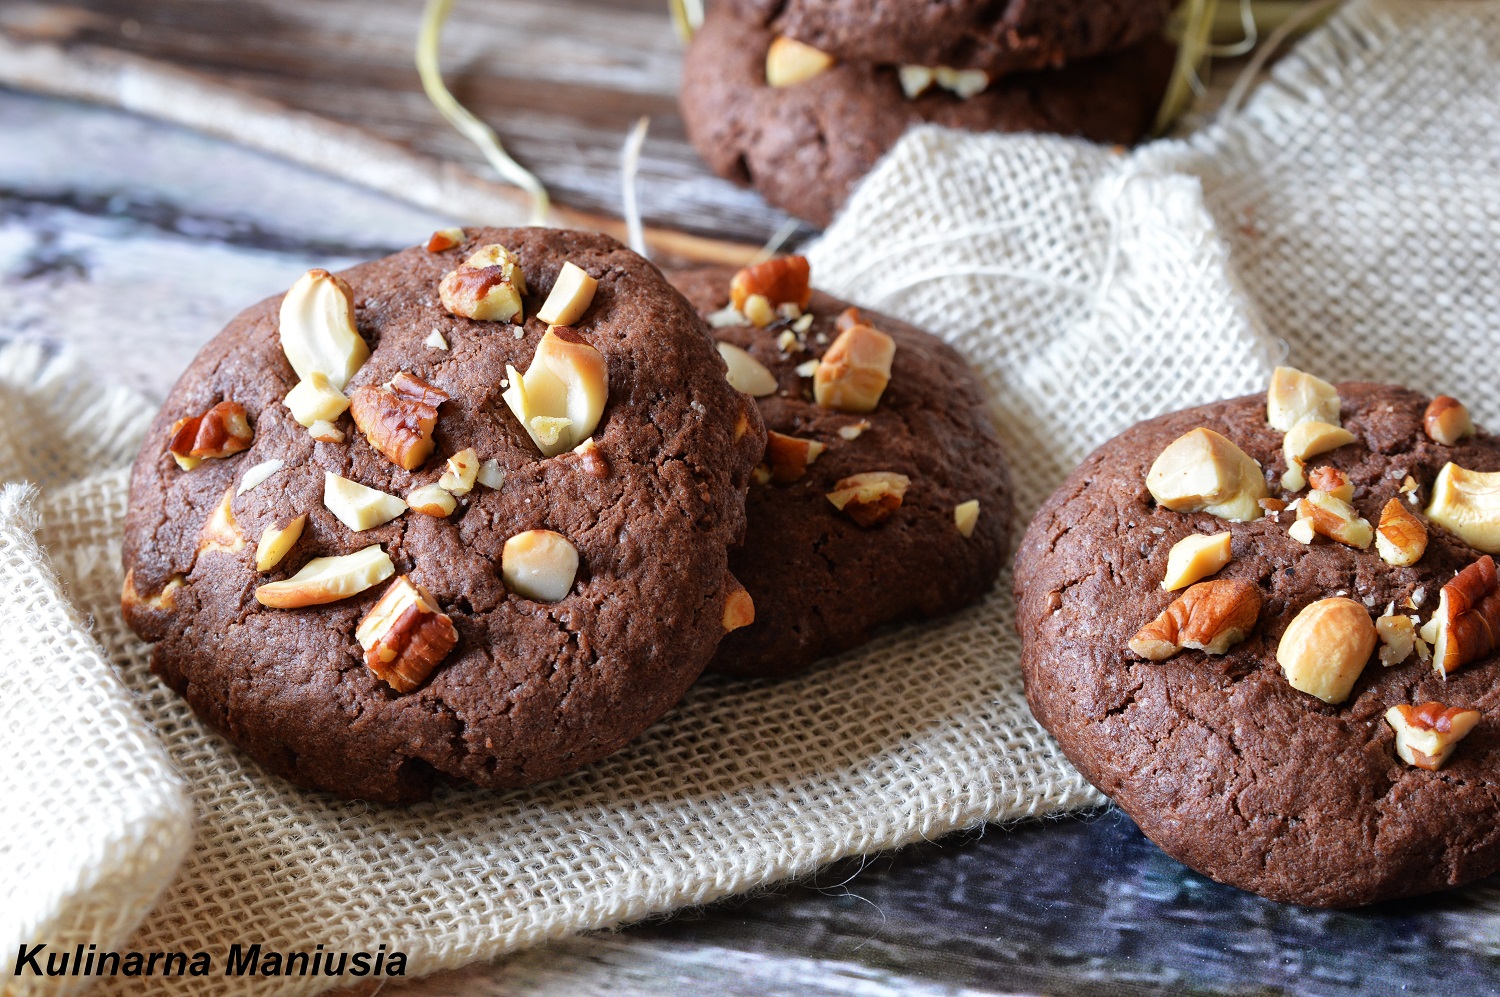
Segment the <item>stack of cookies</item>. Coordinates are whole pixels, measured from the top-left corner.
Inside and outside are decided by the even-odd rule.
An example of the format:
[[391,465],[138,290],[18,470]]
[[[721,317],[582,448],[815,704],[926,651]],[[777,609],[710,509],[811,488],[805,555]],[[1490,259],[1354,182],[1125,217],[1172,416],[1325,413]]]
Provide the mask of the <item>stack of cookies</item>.
[[1005,557],[1011,511],[1008,479],[978,381],[953,351],[926,333],[813,291],[805,258],[677,275],[691,302],[647,261],[605,236],[543,229],[455,231],[341,274],[310,270],[283,295],[249,308],[203,349],[170,394],[134,466],[124,548],[124,618],[153,648],[152,669],[204,719],[266,767],[304,785],[381,802],[419,801],[442,781],[517,788],[564,774],[617,751],[674,706],[706,667],[748,676],[787,674],[864,640],[879,624],[951,611],[990,589]]
[[1128,145],[1143,136],[1152,123],[1171,71],[1172,49],[1161,36],[1170,4],[1165,0],[719,0],[687,50],[680,102],[691,141],[715,173],[758,190],[768,201],[819,226],[827,226],[853,186],[912,124],[930,123],[975,131],[1037,131],[1079,136],[1099,142]]

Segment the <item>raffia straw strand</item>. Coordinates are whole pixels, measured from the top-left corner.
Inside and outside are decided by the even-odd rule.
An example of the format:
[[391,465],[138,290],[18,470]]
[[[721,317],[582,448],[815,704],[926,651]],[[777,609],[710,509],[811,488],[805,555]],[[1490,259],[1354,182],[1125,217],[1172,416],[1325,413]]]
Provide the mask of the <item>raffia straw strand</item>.
[[643,147],[650,123],[650,117],[643,115],[637,122],[627,137],[622,150],[621,162],[622,184],[622,213],[626,228],[628,246],[640,255],[649,257],[637,196],[637,175]]

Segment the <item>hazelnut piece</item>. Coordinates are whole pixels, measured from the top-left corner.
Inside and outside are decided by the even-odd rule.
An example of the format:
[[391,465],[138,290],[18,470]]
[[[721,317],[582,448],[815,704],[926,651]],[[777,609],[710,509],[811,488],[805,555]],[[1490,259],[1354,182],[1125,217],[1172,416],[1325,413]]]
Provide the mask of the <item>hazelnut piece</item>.
[[840,333],[818,363],[813,374],[815,399],[819,406],[851,413],[868,413],[875,409],[891,377],[891,368],[896,349],[895,341],[886,334],[867,325],[854,325]]
[[888,471],[873,471],[853,475],[837,481],[834,491],[827,494],[829,502],[862,527],[872,527],[889,518],[901,505],[910,481],[908,476]]
[[774,482],[784,484],[793,482],[803,477],[807,469],[826,449],[826,445],[819,442],[787,435],[772,431],[767,431],[766,459]]
[[1426,513],[1429,519],[1453,533],[1474,548],[1489,553],[1500,553],[1500,472],[1469,471],[1449,461],[1440,471],[1433,484],[1431,499]]
[[225,401],[217,404],[198,416],[176,420],[169,432],[168,450],[182,470],[191,470],[203,459],[228,457],[248,449],[253,441],[253,433],[244,407],[237,402]]
[[559,326],[571,326],[581,318],[592,303],[599,281],[571,262],[565,262],[546,300],[537,314],[537,318],[548,325]]
[[538,345],[530,366],[523,376],[507,365],[509,384],[502,397],[544,455],[552,457],[571,449],[593,434],[600,420],[608,395],[608,369],[604,357],[569,327],[549,328]]
[[309,271],[293,285],[281,302],[279,317],[279,336],[283,351],[300,380],[308,381],[314,373],[323,373],[334,390],[341,391],[370,354],[368,345],[358,333],[354,324],[352,291],[343,280],[321,269]]
[[1169,591],[1179,590],[1214,574],[1231,561],[1231,533],[1224,532],[1210,536],[1191,534],[1176,542],[1170,551],[1162,588]]
[[443,488],[438,484],[428,484],[415,489],[407,495],[406,502],[411,509],[421,514],[437,518],[444,518],[452,514],[457,506],[456,500],[451,492]]
[[219,504],[207,520],[201,530],[197,550],[199,556],[212,552],[237,553],[245,548],[246,542],[232,510],[232,501],[235,496],[235,491],[232,487],[226,490]]
[[357,626],[355,636],[365,652],[364,663],[398,693],[410,692],[419,686],[456,645],[459,636],[450,617],[443,613],[428,591],[402,574],[391,583]]
[[734,576],[728,575],[728,589],[722,615],[723,629],[728,632],[747,626],[755,621],[755,609],[752,598],[742,584]]
[[1297,423],[1284,435],[1283,454],[1288,468],[1282,478],[1282,487],[1289,491],[1297,491],[1306,486],[1304,471],[1306,460],[1354,442],[1355,438],[1352,433],[1336,425],[1314,420],[1308,420]]
[[398,497],[363,485],[330,472],[325,472],[324,505],[351,531],[358,532],[381,525],[401,515],[407,508],[406,503]]
[[1163,508],[1181,512],[1205,512],[1232,521],[1252,521],[1263,513],[1257,501],[1267,495],[1267,486],[1259,465],[1227,438],[1207,428],[1198,428],[1179,438],[1162,451],[1147,474],[1147,488]]
[[833,57],[818,49],[785,36],[777,36],[771,43],[767,52],[765,68],[766,81],[769,86],[778,88],[794,85],[817,76],[833,66],[835,62]]
[[353,596],[394,575],[394,565],[379,545],[375,544],[353,554],[331,557],[314,558],[288,579],[259,586],[255,592],[256,599],[267,607],[289,609],[329,603]]
[[409,372],[401,371],[389,382],[380,386],[361,386],[350,397],[351,417],[372,447],[397,466],[409,471],[418,469],[431,453],[434,445],[432,438],[438,415],[438,407],[450,398],[448,394]]
[[1383,507],[1376,533],[1376,547],[1383,561],[1394,566],[1409,566],[1418,562],[1425,552],[1428,540],[1426,525],[1405,507],[1405,503],[1393,496]]
[[463,228],[451,227],[434,231],[425,245],[425,250],[430,253],[442,252],[453,248],[463,243],[466,237]]
[[301,514],[283,526],[269,525],[263,530],[256,549],[256,567],[258,571],[269,571],[280,563],[300,538],[304,529],[307,518],[306,514]]
[[445,471],[438,481],[438,486],[456,496],[468,494],[472,489],[477,478],[480,462],[475,451],[471,448],[467,448],[448,458]]
[[295,421],[309,429],[319,422],[331,422],[337,419],[351,404],[342,391],[334,388],[327,375],[320,371],[313,371],[306,379],[302,380],[285,396],[283,403],[291,413]]
[[464,260],[460,266],[443,277],[439,285],[439,296],[446,310],[454,315],[481,321],[512,322],[519,324],[522,320],[522,296],[526,291],[525,279],[516,255],[503,246],[492,244],[481,247]]
[[1427,435],[1437,443],[1452,447],[1462,439],[1475,434],[1475,428],[1467,408],[1456,399],[1442,394],[1431,401],[1424,412],[1424,428]]
[[1295,617],[1282,636],[1277,649],[1277,659],[1290,686],[1330,704],[1338,704],[1346,699],[1373,652],[1377,641],[1377,633],[1366,608],[1351,599],[1336,597],[1317,601],[1307,606]]
[[1254,628],[1261,608],[1262,596],[1258,586],[1246,580],[1224,579],[1201,582],[1191,586],[1152,621],[1141,628],[1129,643],[1130,650],[1144,658],[1154,661],[1166,660],[1187,648],[1201,650],[1209,654],[1221,655],[1245,639]]
[[755,397],[765,397],[775,393],[779,385],[774,374],[744,349],[725,342],[717,342],[717,348],[727,367],[726,377],[732,388]]
[[965,538],[971,538],[975,530],[980,510],[979,500],[971,499],[957,505],[954,509],[954,515],[955,525],[959,533]]
[[1302,421],[1316,421],[1336,426],[1340,424],[1341,402],[1334,386],[1314,376],[1291,367],[1279,366],[1274,370],[1267,396],[1267,419],[1272,428],[1286,432]]
[[1467,664],[1486,656],[1500,646],[1500,582],[1493,559],[1487,554],[1463,569],[1441,589],[1438,608],[1423,635],[1433,642],[1433,668],[1443,678]]
[[747,304],[752,297],[762,297],[770,314],[764,316],[768,320],[754,323],[763,326],[776,319],[775,309],[782,304],[791,303],[804,310],[811,302],[810,265],[804,256],[784,256],[774,258],[742,269],[732,278],[730,286],[731,306],[753,321],[758,317],[747,311]]
[[1391,707],[1384,716],[1395,732],[1395,745],[1398,756],[1407,763],[1426,770],[1437,770],[1450,757],[1459,742],[1471,732],[1481,718],[1478,711],[1446,706],[1438,702],[1430,702],[1415,707],[1403,704]]
[[530,530],[511,536],[502,549],[502,576],[509,589],[526,598],[549,603],[559,601],[567,596],[571,590],[579,564],[578,550],[568,539],[551,530]]

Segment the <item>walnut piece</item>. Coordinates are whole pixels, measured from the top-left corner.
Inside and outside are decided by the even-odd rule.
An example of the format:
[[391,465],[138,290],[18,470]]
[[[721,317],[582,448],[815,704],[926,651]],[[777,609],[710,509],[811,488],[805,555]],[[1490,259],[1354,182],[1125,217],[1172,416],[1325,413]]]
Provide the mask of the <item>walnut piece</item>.
[[1289,685],[1330,704],[1343,703],[1366,665],[1377,643],[1377,634],[1367,608],[1348,598],[1336,597],[1316,601],[1303,608],[1283,633],[1277,648],[1276,656]]
[[794,85],[805,81],[823,73],[835,64],[835,59],[823,51],[785,36],[777,36],[771,43],[767,52],[765,67],[765,77],[768,85],[777,88]]
[[522,321],[522,297],[526,292],[526,281],[517,256],[506,248],[497,244],[489,244],[476,250],[460,266],[443,277],[439,285],[439,296],[446,310],[453,315],[481,321],[513,322],[519,325]]
[[1315,421],[1338,426],[1340,422],[1340,399],[1334,386],[1314,376],[1291,367],[1279,366],[1274,371],[1267,394],[1267,419],[1272,428],[1286,432],[1302,421]]
[[888,335],[867,325],[854,325],[840,332],[818,363],[813,375],[815,400],[820,407],[851,413],[873,412],[890,380],[892,364],[896,350],[895,341]]
[[236,491],[231,487],[225,491],[220,503],[206,521],[200,533],[197,549],[198,557],[212,552],[237,553],[245,548],[246,542],[232,510],[232,503]]
[[562,267],[547,298],[537,314],[539,320],[551,326],[572,326],[585,314],[592,302],[598,286],[598,281],[572,262],[565,262]]
[[1185,649],[1197,649],[1209,654],[1221,655],[1246,638],[1253,629],[1258,618],[1262,601],[1261,591],[1253,582],[1237,579],[1224,579],[1200,582],[1190,587],[1153,620],[1141,628],[1128,644],[1130,650],[1151,661],[1164,661]]
[[288,579],[259,586],[255,592],[256,599],[266,607],[287,609],[325,604],[353,596],[392,576],[395,569],[389,557],[377,543],[353,554],[331,557],[314,558]]
[[971,499],[958,504],[954,509],[954,519],[957,530],[965,538],[971,538],[976,528],[981,505],[977,499]]
[[1429,702],[1415,707],[1403,704],[1391,707],[1384,716],[1395,732],[1395,744],[1398,756],[1407,763],[1424,770],[1437,770],[1452,755],[1458,743],[1471,732],[1481,718],[1479,711],[1446,706],[1438,702]]
[[1176,542],[1169,553],[1165,576],[1162,582],[1162,588],[1168,591],[1179,590],[1214,574],[1231,561],[1231,533],[1224,532],[1210,536],[1191,534]]
[[824,443],[783,434],[773,431],[767,431],[766,460],[770,468],[773,482],[784,484],[793,482],[805,476],[808,467],[827,449]]
[[464,229],[456,227],[452,227],[434,231],[425,245],[425,250],[430,253],[442,252],[453,248],[463,243],[466,238]]
[[[764,326],[777,318],[775,309],[784,304],[794,304],[800,309],[806,309],[811,300],[810,265],[804,256],[781,256],[739,270],[732,279],[730,286],[731,305],[757,325]],[[753,316],[746,306],[753,297],[760,297],[769,312]],[[766,321],[755,321],[762,317]]]
[[773,394],[778,390],[779,384],[774,374],[744,349],[725,342],[718,342],[717,348],[727,367],[726,377],[731,387],[754,397],[765,397]]
[[305,379],[300,381],[283,399],[283,403],[291,413],[295,421],[309,429],[319,422],[332,422],[340,417],[350,404],[349,400],[342,391],[334,387],[326,374],[320,371],[314,371]]
[[1424,429],[1428,436],[1436,442],[1446,446],[1455,446],[1461,439],[1475,435],[1475,428],[1467,408],[1452,396],[1441,395],[1431,400],[1424,414]]
[[755,609],[752,598],[743,585],[734,576],[728,575],[728,589],[722,614],[722,624],[725,631],[729,632],[753,624],[755,617]]
[[438,417],[438,407],[450,398],[448,394],[409,372],[401,371],[389,382],[380,386],[367,385],[357,388],[350,397],[351,417],[372,447],[397,466],[409,471],[419,468],[432,452],[434,444],[432,436]]
[[1467,664],[1486,656],[1500,646],[1500,582],[1493,559],[1487,554],[1463,569],[1441,589],[1438,608],[1422,635],[1433,644],[1433,668],[1443,678]]
[[528,370],[522,376],[511,366],[506,366],[509,385],[501,396],[544,455],[552,457],[571,449],[594,433],[608,398],[608,368],[604,357],[569,327],[549,328],[538,345]]
[[1406,508],[1405,504],[1399,498],[1391,497],[1382,510],[1375,538],[1377,549],[1383,561],[1391,565],[1405,567],[1417,563],[1425,552],[1428,541],[1428,533],[1425,524]]
[[436,484],[428,484],[415,489],[406,496],[406,502],[411,509],[421,514],[437,518],[445,518],[455,511],[457,503],[452,493]]
[[1375,620],[1375,624],[1377,635],[1381,643],[1380,652],[1380,660],[1383,667],[1390,667],[1405,661],[1415,649],[1417,638],[1415,627],[1411,617],[1403,615],[1383,615]]
[[428,591],[402,574],[391,583],[357,626],[354,635],[365,651],[364,664],[398,693],[410,692],[420,685],[457,644],[458,635],[450,617],[443,613]]
[[901,505],[910,480],[907,476],[891,471],[873,471],[853,475],[837,481],[834,491],[827,494],[829,502],[862,527],[872,527],[888,519]]
[[257,544],[256,553],[256,569],[263,572],[270,570],[280,563],[300,538],[305,527],[307,515],[303,513],[281,526],[273,524],[265,527]]
[[445,470],[438,482],[438,486],[456,496],[468,494],[472,489],[476,481],[480,462],[476,452],[471,448],[467,448],[448,458]]
[[182,470],[192,470],[201,460],[227,457],[247,450],[253,441],[253,433],[244,407],[236,402],[224,401],[218,403],[200,415],[177,420],[170,429],[167,449]]
[[1433,484],[1431,498],[1426,514],[1431,521],[1445,528],[1476,549],[1489,553],[1500,553],[1500,472],[1469,471],[1449,461],[1440,471]]
[[1307,522],[1313,531],[1343,544],[1363,550],[1368,548],[1374,538],[1374,533],[1368,521],[1360,517],[1349,502],[1314,488],[1298,504],[1296,512],[1298,522]]
[[1345,473],[1336,468],[1327,465],[1316,468],[1306,476],[1309,483],[1313,488],[1346,502],[1352,502],[1354,495],[1354,486]]
[[314,373],[322,373],[334,390],[341,391],[369,356],[369,346],[358,333],[353,320],[353,296],[349,284],[325,270],[315,269],[309,271],[293,285],[281,302],[279,317],[279,336],[283,351],[300,381],[308,381]]
[[1286,433],[1283,443],[1283,453],[1287,466],[1281,481],[1284,490],[1297,491],[1306,486],[1305,463],[1309,458],[1323,454],[1355,441],[1353,433],[1336,425],[1314,420],[1308,420],[1297,423]]
[[1255,521],[1262,513],[1258,500],[1267,495],[1267,487],[1260,466],[1232,442],[1212,429],[1198,428],[1182,436],[1166,447],[1151,466],[1147,478],[1148,489],[1161,507],[1180,512],[1205,512],[1233,522]]
[[529,530],[510,537],[502,549],[502,576],[509,589],[526,598],[548,603],[560,601],[571,591],[579,564],[578,549],[566,538],[551,530]]
[[408,506],[401,498],[366,486],[330,472],[325,472],[324,505],[350,530],[358,532],[384,524],[404,513]]

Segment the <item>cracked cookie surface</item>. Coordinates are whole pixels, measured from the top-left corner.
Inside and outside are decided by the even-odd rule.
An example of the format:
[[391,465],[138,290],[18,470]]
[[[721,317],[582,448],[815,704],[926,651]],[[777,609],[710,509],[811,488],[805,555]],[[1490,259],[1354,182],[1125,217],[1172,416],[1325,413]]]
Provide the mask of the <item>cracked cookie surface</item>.
[[[798,481],[753,483],[747,498],[746,542],[730,554],[731,571],[755,600],[756,623],[727,635],[711,668],[743,676],[787,675],[802,670],[821,658],[864,642],[876,627],[896,621],[943,615],[979,598],[993,585],[1007,551],[1012,511],[1010,478],[979,382],[957,352],[930,334],[862,308],[864,319],[896,341],[890,380],[873,412],[855,415],[818,406],[812,398],[812,381],[796,368],[823,355],[838,334],[835,321],[849,304],[815,290],[807,311],[813,321],[785,351],[777,342],[791,323],[714,328],[716,338],[746,350],[776,377],[777,393],[755,399],[768,429],[826,445]],[[842,478],[876,470],[895,471],[912,479],[900,507],[889,520],[866,529],[835,510],[826,497]],[[669,278],[705,316],[726,306],[733,269],[706,268],[669,273]],[[954,506],[974,499],[981,505],[971,537],[963,537],[955,525]],[[851,440],[839,434],[867,426]]]
[[[1372,546],[1364,551],[1320,537],[1307,546],[1287,535],[1293,511],[1244,523],[1160,508],[1146,488],[1147,469],[1169,443],[1202,426],[1221,433],[1262,464],[1274,483],[1286,469],[1281,433],[1267,425],[1266,395],[1260,394],[1162,416],[1131,428],[1093,453],[1037,513],[1020,546],[1015,578],[1026,690],[1032,710],[1083,774],[1111,798],[1167,853],[1215,879],[1282,901],[1322,906],[1354,906],[1464,884],[1500,870],[1500,655],[1486,656],[1443,680],[1415,656],[1388,668],[1372,657],[1345,701],[1332,706],[1289,686],[1276,661],[1277,642],[1300,610],[1317,600],[1344,595],[1380,616],[1388,606],[1429,619],[1443,585],[1482,554],[1432,522],[1427,552],[1411,567],[1393,567]],[[1500,441],[1484,433],[1449,447],[1434,442],[1422,430],[1427,397],[1385,384],[1341,383],[1342,423],[1357,440],[1310,460],[1307,466],[1340,468],[1355,488],[1353,507],[1373,525],[1409,474],[1418,485],[1413,512],[1426,508],[1438,470],[1450,460],[1472,470],[1500,471]],[[1250,636],[1221,657],[1190,649],[1159,663],[1140,659],[1126,648],[1133,635],[1181,594],[1160,588],[1171,546],[1186,535],[1231,532],[1232,560],[1214,578],[1252,581],[1264,600]],[[1480,724],[1439,771],[1424,771],[1401,762],[1384,712],[1391,706],[1432,701],[1481,711]]]
[[[316,442],[282,404],[296,380],[278,340],[278,297],[254,305],[205,347],[172,390],[133,469],[123,562],[140,600],[126,607],[127,621],[153,648],[153,669],[207,721],[265,766],[301,784],[383,802],[422,799],[440,779],[500,788],[528,785],[583,766],[622,747],[674,705],[710,659],[722,635],[729,546],[744,534],[744,490],[765,441],[755,406],[731,388],[703,321],[652,265],[606,237],[541,229],[471,231],[463,244],[432,254],[417,247],[342,273],[353,293],[357,329],[371,349],[348,388],[388,383],[400,370],[413,373],[450,396],[439,406],[432,455],[410,472],[374,450],[345,414],[343,443]],[[273,610],[255,601],[257,585],[289,577],[313,557],[349,554],[376,543],[453,618],[458,644],[416,690],[398,694],[365,665],[354,630],[386,585],[325,605]],[[526,371],[546,327],[534,317],[567,260],[599,280],[592,304],[574,329],[604,355],[609,397],[594,435],[597,450],[545,459],[502,399],[507,364]],[[350,530],[323,505],[325,471],[400,497],[440,480],[446,458],[469,447],[504,470],[503,487],[475,486],[446,518],[411,511],[361,533]],[[495,242],[514,250],[526,277],[525,325],[470,320],[449,314],[439,301],[439,281],[477,248]],[[507,591],[500,568],[506,539],[535,528],[559,532],[579,551],[577,578],[565,598],[548,604]],[[228,398],[245,406],[255,433],[249,450],[181,471],[166,448],[171,424]],[[230,501],[244,548],[198,551],[200,533],[225,494],[252,467],[273,459],[286,466]],[[307,526],[284,560],[266,573],[254,569],[261,530],[303,513]]]

